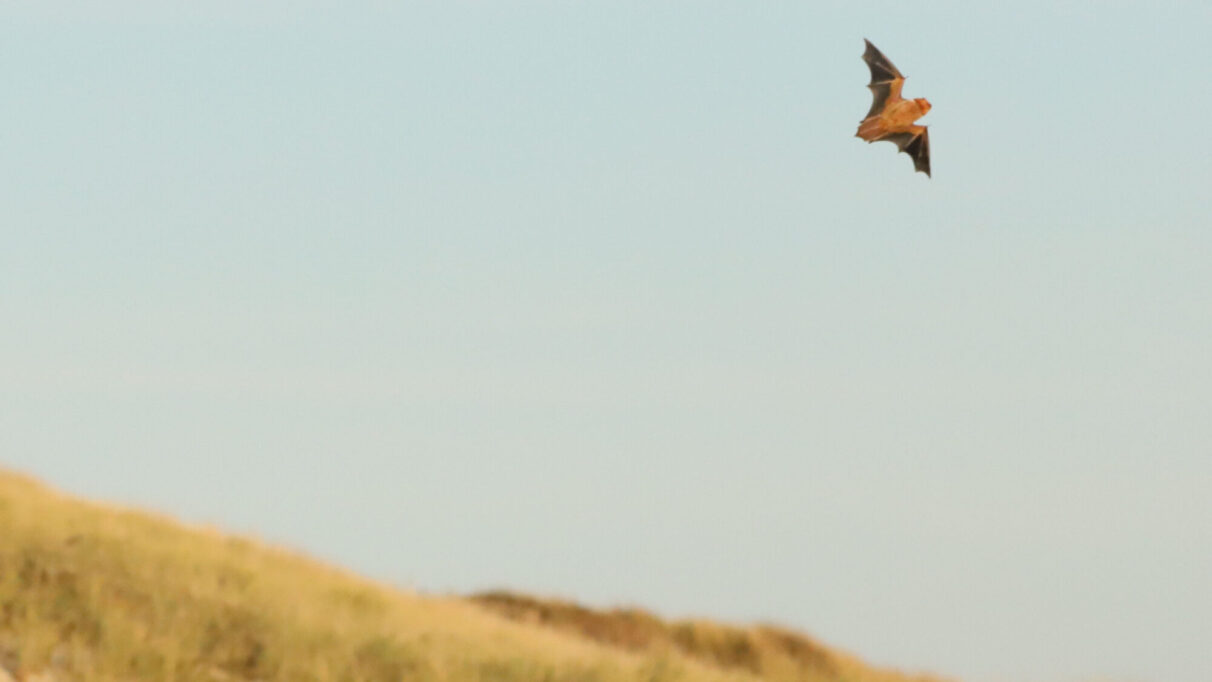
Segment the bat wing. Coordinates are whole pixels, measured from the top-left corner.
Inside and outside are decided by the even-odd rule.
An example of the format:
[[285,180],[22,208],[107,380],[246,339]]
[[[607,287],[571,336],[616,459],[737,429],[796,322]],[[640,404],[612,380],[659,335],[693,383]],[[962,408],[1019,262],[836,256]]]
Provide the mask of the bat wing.
[[898,147],[899,151],[909,154],[913,160],[916,171],[925,173],[930,178],[929,140],[927,126],[910,126],[909,131],[890,134],[880,138],[880,140],[893,141]]
[[869,67],[871,72],[871,81],[868,87],[873,92],[873,103],[866,117],[870,117],[879,113],[890,103],[894,103],[901,99],[901,89],[903,85],[904,77],[888,58],[881,53],[870,41],[865,39],[866,49],[862,57]]

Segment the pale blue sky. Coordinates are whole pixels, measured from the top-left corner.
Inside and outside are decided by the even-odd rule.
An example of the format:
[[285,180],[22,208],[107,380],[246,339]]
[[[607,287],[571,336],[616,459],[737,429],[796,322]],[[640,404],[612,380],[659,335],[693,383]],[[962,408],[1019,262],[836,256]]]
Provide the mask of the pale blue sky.
[[[1203,134],[1212,96],[1200,70],[1212,63],[1212,5],[1206,2],[1011,2],[996,10],[970,3],[615,2],[245,3],[8,3],[0,14],[0,461],[83,495],[143,505],[281,542],[379,578],[434,592],[506,587],[603,604],[641,604],[667,615],[781,621],[882,663],[985,682],[1203,681],[1212,654],[1212,157]],[[851,137],[870,100],[860,55],[867,36],[907,74],[906,95],[929,97],[934,179],[913,173],[908,157]]]

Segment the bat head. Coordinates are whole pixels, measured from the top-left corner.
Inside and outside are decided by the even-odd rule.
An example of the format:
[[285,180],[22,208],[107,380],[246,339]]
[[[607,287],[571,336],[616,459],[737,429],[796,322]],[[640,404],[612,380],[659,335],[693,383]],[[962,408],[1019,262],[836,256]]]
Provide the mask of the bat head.
[[925,98],[915,98],[915,102],[919,108],[923,116],[933,107]]

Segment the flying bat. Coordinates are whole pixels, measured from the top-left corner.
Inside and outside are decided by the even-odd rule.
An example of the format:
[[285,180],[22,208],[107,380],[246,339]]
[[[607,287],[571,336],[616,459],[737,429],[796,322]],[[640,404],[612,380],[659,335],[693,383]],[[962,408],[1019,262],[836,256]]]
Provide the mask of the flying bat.
[[929,141],[927,127],[913,123],[931,109],[931,104],[924,98],[906,100],[900,96],[905,77],[870,41],[865,39],[866,49],[862,57],[871,70],[871,81],[868,87],[873,92],[873,103],[865,119],[860,123],[856,136],[869,142],[890,141],[896,144],[900,152],[908,153],[914,161],[915,169],[930,176]]

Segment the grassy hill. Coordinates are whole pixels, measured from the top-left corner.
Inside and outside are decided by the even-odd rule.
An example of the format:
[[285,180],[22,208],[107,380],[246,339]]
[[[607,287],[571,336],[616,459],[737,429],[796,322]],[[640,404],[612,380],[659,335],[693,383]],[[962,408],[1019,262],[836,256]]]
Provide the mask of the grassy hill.
[[25,477],[0,471],[0,679],[6,670],[26,680],[239,680],[484,682],[763,682],[922,682],[932,679],[876,670],[798,634],[772,627],[733,627],[698,621],[670,623],[638,610],[595,611],[571,604],[504,593],[481,594],[470,598],[425,596],[394,589],[293,553],[137,511],[85,502],[57,493]]

